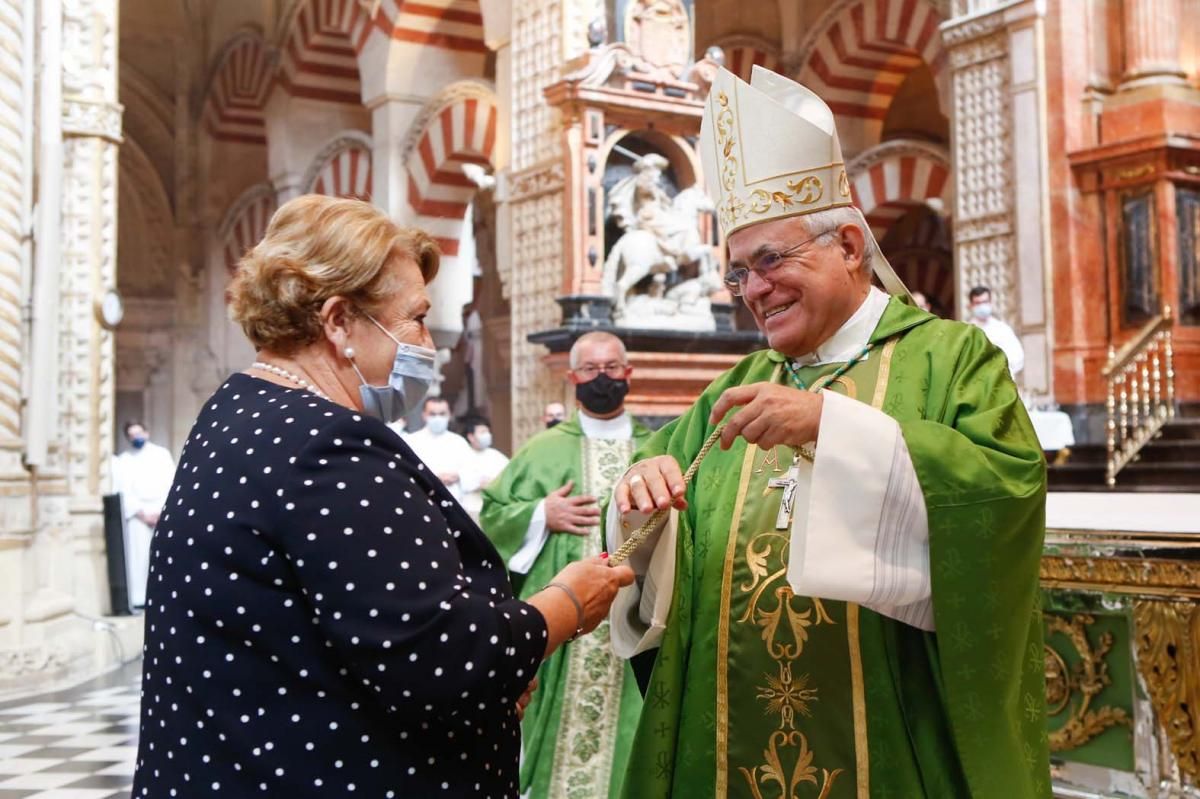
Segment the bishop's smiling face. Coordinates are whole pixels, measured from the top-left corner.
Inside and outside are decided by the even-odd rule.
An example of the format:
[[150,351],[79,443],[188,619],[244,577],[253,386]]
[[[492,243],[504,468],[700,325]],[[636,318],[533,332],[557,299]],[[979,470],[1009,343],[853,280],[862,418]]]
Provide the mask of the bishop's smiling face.
[[[834,229],[788,255],[766,276],[752,269],[742,289],[742,298],[772,348],[790,357],[798,357],[812,352],[835,333],[860,305],[869,291],[869,275],[861,267],[865,241],[862,233],[856,226],[847,224]],[[769,221],[741,229],[729,236],[730,269],[764,263],[764,255],[785,253],[823,230],[809,228],[806,216],[799,216]]]

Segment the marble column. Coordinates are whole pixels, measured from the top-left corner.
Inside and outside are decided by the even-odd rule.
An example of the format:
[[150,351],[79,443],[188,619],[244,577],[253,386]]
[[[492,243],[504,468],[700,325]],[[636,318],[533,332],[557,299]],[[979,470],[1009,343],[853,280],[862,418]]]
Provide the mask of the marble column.
[[[126,652],[135,652],[141,625],[89,621],[109,611],[100,496],[108,491],[113,425],[113,338],[97,319],[96,301],[116,285],[117,152],[121,136],[121,108],[117,101],[117,0],[30,0],[0,3],[0,57],[4,86],[6,145],[0,160],[0,176],[7,178],[5,221],[18,223],[25,239],[16,250],[0,234],[0,277],[30,313],[13,317],[0,309],[0,392],[19,384],[20,403],[0,402],[7,411],[19,413],[20,442],[2,437],[12,419],[0,416],[0,693],[74,680],[110,665],[118,649],[102,638],[114,632]],[[36,213],[28,201],[35,186],[38,197]],[[21,353],[13,363],[7,350]]]
[[122,109],[118,102],[117,64],[118,0],[62,0],[63,45],[63,157],[60,302],[59,306],[61,445],[66,457],[66,485],[76,567],[70,576],[57,569],[49,591],[73,593],[80,611],[96,615],[106,604],[106,584],[103,578],[101,495],[107,493],[112,454],[114,389],[114,350],[112,333],[98,323],[95,306],[105,291],[116,288],[117,208],[117,159],[121,133]]
[[1121,84],[1122,90],[1149,85],[1164,84],[1185,84],[1185,74],[1180,65],[1181,27],[1180,0],[1124,0],[1123,17],[1125,56],[1125,68]]
[[1037,399],[1053,396],[1050,324],[1049,251],[1047,162],[1043,144],[1045,138],[1044,5],[1036,0],[1003,5],[989,12],[951,19],[941,27],[949,57],[953,102],[955,198],[954,240],[960,312],[964,317],[968,290],[975,285],[989,285],[998,316],[1013,326],[1026,350],[1026,363],[1017,383]]

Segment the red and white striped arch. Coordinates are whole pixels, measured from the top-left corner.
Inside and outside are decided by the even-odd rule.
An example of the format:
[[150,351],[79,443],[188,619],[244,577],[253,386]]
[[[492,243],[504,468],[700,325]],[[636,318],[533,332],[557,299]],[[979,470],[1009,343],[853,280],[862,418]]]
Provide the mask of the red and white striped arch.
[[484,41],[483,17],[478,0],[380,0],[372,13],[361,0],[303,0],[295,12],[282,45],[283,56],[279,80],[292,95],[350,104],[361,102],[361,82],[358,57],[372,38],[413,43],[424,48],[483,56],[489,51]]
[[272,82],[272,68],[262,37],[255,32],[245,32],[235,36],[227,43],[217,61],[207,96],[204,118],[209,133],[217,140],[259,144],[266,144],[264,107]]
[[911,206],[924,203],[931,198],[943,198],[948,185],[949,163],[948,156],[939,148],[921,143],[899,140],[885,143],[869,150],[846,167],[850,178],[852,199],[863,213],[877,238],[881,237],[895,220],[904,215]]
[[265,234],[269,222],[277,207],[275,188],[267,182],[255,186],[243,193],[231,206],[218,230],[223,260],[227,272],[231,277],[245,253],[260,242]]
[[349,197],[370,201],[372,193],[372,146],[368,137],[356,131],[341,134],[328,144],[315,159],[307,174],[304,184],[304,192],[340,197]]
[[931,68],[937,81],[941,82],[945,56],[938,28],[943,19],[930,0],[864,0],[848,5],[830,21],[807,56],[799,80],[823,98],[836,115],[883,121],[897,91],[910,72],[923,62]]
[[763,40],[746,37],[731,37],[713,43],[724,51],[726,69],[748,82],[751,78],[752,66],[758,65],[776,72],[780,70],[780,61],[777,49]]
[[355,44],[370,27],[370,21],[357,0],[305,0],[298,7],[288,29],[282,48],[282,62],[279,77],[280,83],[291,95],[348,104],[361,104],[361,80]]
[[369,23],[356,28],[354,43],[360,53],[371,36],[380,35],[393,40],[409,42],[431,48],[468,53],[485,54],[489,51],[484,41],[484,26],[479,0],[381,0]]
[[919,215],[914,224],[905,223],[906,233],[904,240],[889,239],[885,245],[889,262],[909,290],[922,292],[939,306],[944,313],[951,313],[954,308],[955,279],[948,222],[929,210],[908,206],[905,210]]
[[407,158],[409,203],[417,215],[413,223],[427,230],[436,237],[445,255],[457,255],[463,219],[478,187],[463,173],[462,166],[468,163],[489,167],[494,161],[498,114],[495,97],[486,87],[471,82],[451,86],[429,106],[421,132]]

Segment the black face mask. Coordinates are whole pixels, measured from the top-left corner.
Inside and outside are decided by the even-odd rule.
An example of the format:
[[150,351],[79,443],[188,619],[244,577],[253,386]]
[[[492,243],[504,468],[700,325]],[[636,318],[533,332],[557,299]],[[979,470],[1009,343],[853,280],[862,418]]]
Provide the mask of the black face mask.
[[588,412],[598,415],[605,415],[611,413],[620,407],[629,390],[628,380],[615,380],[600,372],[597,377],[586,383],[578,384],[576,388],[576,398]]
[[562,423],[563,420],[559,419],[551,419],[545,423],[546,429],[552,428]]

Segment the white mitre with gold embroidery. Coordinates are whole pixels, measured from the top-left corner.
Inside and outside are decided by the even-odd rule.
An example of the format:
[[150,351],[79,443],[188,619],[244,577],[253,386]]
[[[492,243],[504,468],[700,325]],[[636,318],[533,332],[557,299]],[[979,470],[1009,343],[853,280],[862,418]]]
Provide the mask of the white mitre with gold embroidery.
[[[745,227],[777,219],[807,214],[835,207],[854,205],[832,111],[818,96],[800,84],[756,65],[749,84],[724,68],[718,69],[704,110],[699,146],[707,187],[715,203],[719,225],[726,237]],[[861,211],[862,228],[873,244],[872,267],[890,294],[907,295],[907,291],[883,256]]]

